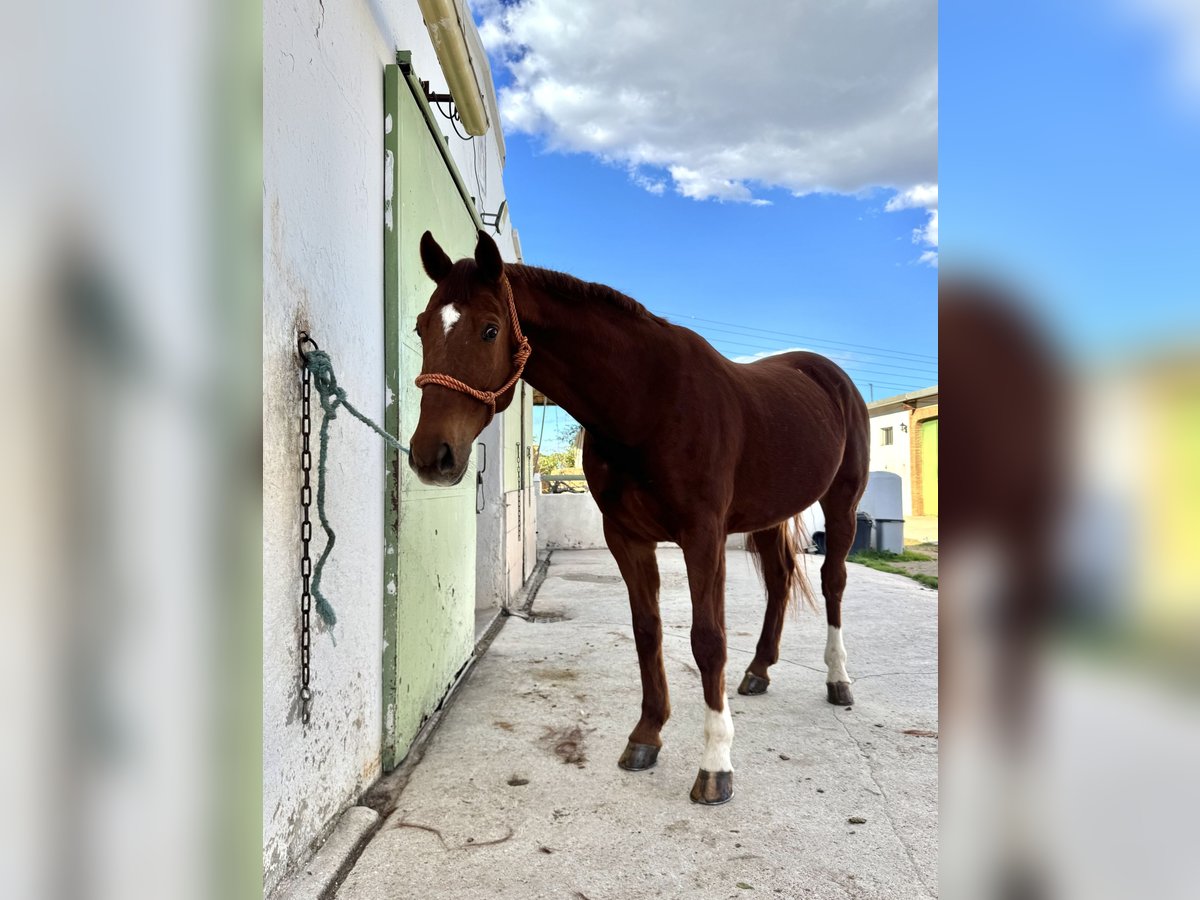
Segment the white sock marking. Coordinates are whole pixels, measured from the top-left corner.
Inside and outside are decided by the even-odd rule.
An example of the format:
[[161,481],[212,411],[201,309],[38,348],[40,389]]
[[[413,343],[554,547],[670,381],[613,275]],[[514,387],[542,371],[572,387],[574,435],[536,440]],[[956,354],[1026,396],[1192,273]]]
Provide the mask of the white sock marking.
[[705,740],[705,747],[700,766],[704,770],[710,772],[732,772],[731,757],[731,750],[734,733],[734,727],[731,715],[726,704],[720,712],[707,708],[704,728]]
[[847,655],[843,644],[841,628],[830,625],[828,628],[827,643],[824,655],[824,659],[828,667],[827,683],[851,682],[846,670],[846,663]]
[[452,304],[446,304],[441,308],[440,313],[443,324],[445,334],[449,335],[450,331],[460,318],[460,313],[456,306]]

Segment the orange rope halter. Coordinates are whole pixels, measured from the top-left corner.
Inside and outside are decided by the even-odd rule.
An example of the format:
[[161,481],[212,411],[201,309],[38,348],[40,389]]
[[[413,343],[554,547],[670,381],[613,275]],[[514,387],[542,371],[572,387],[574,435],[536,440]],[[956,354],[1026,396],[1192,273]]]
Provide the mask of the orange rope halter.
[[416,386],[420,388],[432,384],[464,393],[489,406],[490,414],[489,419],[495,415],[497,398],[512,388],[521,377],[531,352],[531,346],[520,326],[510,283],[506,275],[502,275],[500,283],[507,302],[511,327],[517,342],[517,348],[513,355],[514,372],[502,387],[493,391],[483,391],[476,389],[453,377],[445,374],[421,374],[415,380]]

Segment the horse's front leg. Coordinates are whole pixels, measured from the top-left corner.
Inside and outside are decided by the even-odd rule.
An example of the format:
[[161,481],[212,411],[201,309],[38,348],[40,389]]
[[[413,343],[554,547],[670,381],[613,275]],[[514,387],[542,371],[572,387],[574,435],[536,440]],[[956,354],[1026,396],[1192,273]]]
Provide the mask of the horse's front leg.
[[656,557],[656,542],[632,539],[615,523],[606,517],[604,523],[606,542],[616,561],[628,589],[643,690],[641,717],[631,734],[619,761],[621,767],[633,772],[654,767],[662,744],[660,732],[670,714],[668,691],[662,651],[662,626],[658,602],[660,580]]
[[713,527],[688,534],[680,540],[687,569],[693,609],[691,640],[694,657],[700,672],[707,709],[704,728],[705,746],[698,775],[690,795],[694,802],[709,805],[725,803],[733,797],[731,754],[734,729],[731,715],[726,701],[724,673],[726,658],[724,607],[725,571],[725,536],[723,530]]

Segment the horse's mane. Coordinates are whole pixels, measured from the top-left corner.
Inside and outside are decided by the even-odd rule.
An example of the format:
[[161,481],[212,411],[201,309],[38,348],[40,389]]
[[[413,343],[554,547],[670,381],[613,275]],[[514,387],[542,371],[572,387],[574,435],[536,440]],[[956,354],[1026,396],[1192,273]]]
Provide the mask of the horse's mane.
[[517,264],[505,264],[505,270],[517,278],[532,286],[560,295],[566,295],[581,302],[596,302],[608,304],[624,312],[662,324],[668,324],[664,319],[652,313],[636,300],[606,285],[584,281],[564,273],[544,268]]

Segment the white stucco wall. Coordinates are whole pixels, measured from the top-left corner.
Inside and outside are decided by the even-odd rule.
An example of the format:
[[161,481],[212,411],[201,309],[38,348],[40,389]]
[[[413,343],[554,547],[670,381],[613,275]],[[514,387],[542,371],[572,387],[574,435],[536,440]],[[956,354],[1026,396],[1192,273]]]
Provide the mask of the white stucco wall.
[[504,416],[496,416],[477,441],[486,444],[487,467],[482,474],[484,483],[484,502],[476,518],[478,541],[476,560],[476,609],[485,609],[503,605],[507,596],[507,587],[504,569],[504,551],[506,503],[496,500],[503,494],[503,467],[501,463],[501,452],[505,442],[503,436]]
[[[912,516],[912,505],[910,467],[910,435],[905,429],[908,425],[910,414],[906,409],[897,412],[873,416],[870,420],[871,435],[870,470],[891,472],[901,477],[903,511],[905,516]],[[881,445],[881,431],[887,427],[893,428],[893,444],[888,446]]]
[[[263,768],[264,891],[305,858],[331,822],[380,774],[384,454],[379,439],[344,414],[333,423],[327,508],[338,532],[337,550],[326,570],[324,588],[337,609],[336,646],[313,612],[312,685],[315,696],[311,725],[302,728],[298,706],[299,574],[299,375],[295,353],[296,331],[307,328],[334,360],[339,380],[360,410],[378,420],[383,418],[383,71],[398,49],[411,50],[415,71],[437,91],[447,90],[416,4],[395,1],[298,4],[269,0],[264,5],[263,238],[264,242],[263,383],[263,551],[264,555]],[[471,145],[451,137],[450,147],[472,193],[480,192],[482,208],[493,212],[504,198],[498,151],[492,135]],[[514,259],[510,228],[496,239],[507,259]],[[319,527],[314,524],[314,551],[323,546]],[[489,505],[504,507],[498,494],[489,492]],[[319,422],[319,407],[314,396],[314,433]]]
[[[519,416],[496,416],[478,440],[486,443],[488,464],[484,472],[484,501],[477,517],[478,547],[476,562],[476,610],[492,609],[507,605],[531,574],[536,561],[536,510],[531,473],[527,472],[525,488],[504,492],[504,473],[506,462],[501,460],[501,452],[513,452],[521,441]],[[514,401],[526,404],[525,420],[530,420],[532,389],[525,385],[523,399],[520,393]],[[529,466],[532,457],[527,453],[524,465]]]
[[539,550],[570,549],[607,549],[603,532],[603,520],[598,507],[589,493],[538,494],[536,496],[537,518],[537,545]]
[[[537,542],[536,551],[546,551],[560,549],[607,549],[603,531],[603,518],[590,493],[573,493],[547,494],[535,493]],[[728,536],[726,547],[745,549],[745,535],[735,533]],[[668,542],[662,542],[659,546],[676,546]]]

